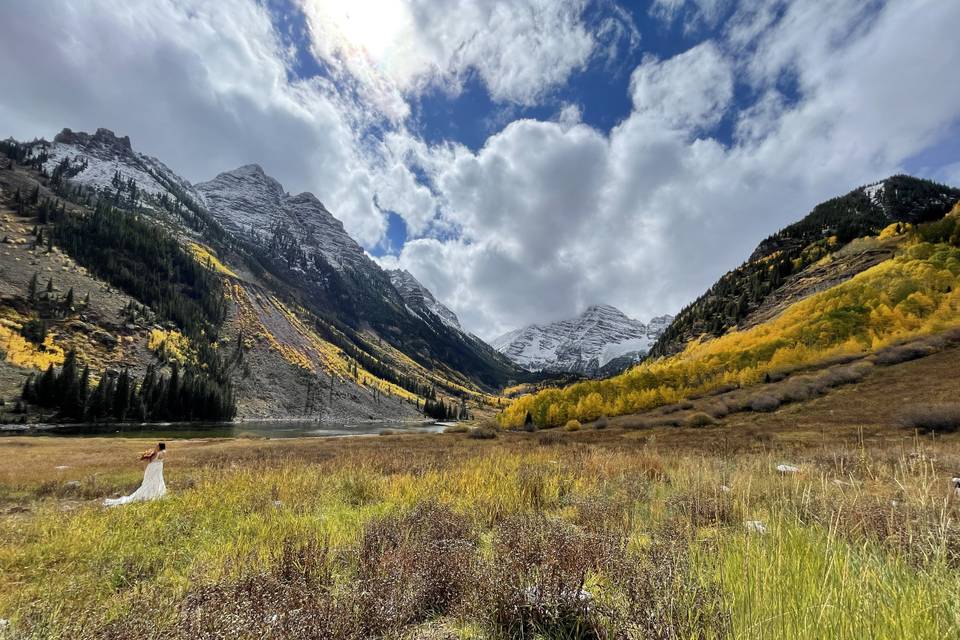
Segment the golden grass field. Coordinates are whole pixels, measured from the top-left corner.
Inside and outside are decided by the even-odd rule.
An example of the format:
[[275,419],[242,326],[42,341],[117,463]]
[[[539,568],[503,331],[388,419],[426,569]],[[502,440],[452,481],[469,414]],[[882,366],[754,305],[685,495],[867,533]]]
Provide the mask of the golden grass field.
[[[7,437],[0,439],[0,612],[2,638],[946,638],[960,636],[960,501],[949,482],[960,470],[960,434],[923,435],[899,425],[897,416],[912,404],[957,401],[959,350],[953,347],[918,360],[872,370],[864,380],[770,413],[733,413],[704,428],[655,426],[649,417],[620,416],[603,429],[586,423],[580,431],[501,432],[494,439],[473,439],[466,433],[339,439],[169,441],[165,473],[170,493],[164,500],[114,509],[99,507],[100,498],[135,489],[143,472],[135,458],[151,441],[103,438]],[[783,463],[798,466],[799,473],[780,474],[775,467]]]

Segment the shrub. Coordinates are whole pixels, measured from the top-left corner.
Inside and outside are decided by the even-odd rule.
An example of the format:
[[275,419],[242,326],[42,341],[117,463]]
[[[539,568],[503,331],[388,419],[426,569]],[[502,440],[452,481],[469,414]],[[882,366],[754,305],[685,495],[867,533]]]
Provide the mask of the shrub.
[[751,397],[749,401],[750,410],[761,412],[766,412],[775,411],[781,404],[778,398],[770,394],[760,393]]
[[899,416],[900,423],[905,427],[917,429],[926,432],[953,432],[960,429],[960,403],[943,403],[945,404],[915,405],[905,408]]
[[722,399],[718,399],[712,402],[711,402],[703,407],[703,411],[711,417],[717,419],[724,417],[730,413],[730,409],[726,403]]
[[471,430],[467,425],[461,424],[455,424],[445,428],[443,433],[467,433]]
[[711,416],[704,412],[697,412],[688,417],[685,423],[686,426],[696,428],[703,427],[715,424],[716,420]]
[[497,431],[489,426],[481,426],[471,429],[468,434],[468,437],[472,439],[495,439],[497,436]]
[[582,426],[578,420],[572,419],[567,422],[565,426],[565,430],[571,432],[580,430]]
[[565,440],[559,432],[551,430],[552,431],[547,431],[540,434],[537,439],[538,444],[546,446],[564,444]]
[[600,416],[594,423],[594,428],[599,430],[604,429],[608,426],[608,418],[605,416]]
[[897,364],[924,357],[932,353],[933,349],[926,345],[915,343],[888,347],[877,352],[874,359],[877,365],[888,366]]

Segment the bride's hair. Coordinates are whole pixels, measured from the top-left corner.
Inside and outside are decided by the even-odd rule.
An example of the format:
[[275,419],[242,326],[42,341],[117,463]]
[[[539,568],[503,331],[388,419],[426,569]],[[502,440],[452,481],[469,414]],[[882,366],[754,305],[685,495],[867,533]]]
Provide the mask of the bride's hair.
[[164,451],[166,447],[164,442],[159,442],[157,448],[158,451]]

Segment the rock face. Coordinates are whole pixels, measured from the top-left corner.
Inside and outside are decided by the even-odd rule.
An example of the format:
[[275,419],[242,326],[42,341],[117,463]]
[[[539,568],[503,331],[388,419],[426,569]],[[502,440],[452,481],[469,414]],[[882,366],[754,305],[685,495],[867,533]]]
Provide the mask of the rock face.
[[280,183],[266,174],[259,165],[251,164],[218,175],[213,180],[195,185],[208,210],[228,231],[260,241],[277,234],[289,235],[303,251],[309,264],[317,253],[336,269],[352,268],[363,270],[378,269],[361,248],[346,232],[341,222],[333,216],[313,194],[305,192],[295,196],[286,193]]
[[179,176],[157,159],[133,150],[129,137],[116,135],[108,129],[100,128],[93,135],[64,128],[54,139],[52,143],[44,143],[38,148],[47,154],[48,159],[44,166],[48,173],[53,173],[55,167],[65,161],[70,165],[69,178],[71,182],[96,190],[107,190],[116,191],[118,178],[125,186],[132,180],[141,194],[148,197],[176,193],[178,198],[187,197],[195,200],[197,196],[190,183]]
[[429,290],[425,287],[411,274],[407,271],[398,269],[387,271],[392,283],[404,300],[409,309],[417,315],[432,314],[438,318],[446,325],[459,331],[463,331],[455,313],[437,300]]
[[614,360],[626,363],[636,361],[646,353],[673,318],[668,315],[656,317],[648,324],[630,318],[614,307],[607,305],[590,306],[580,317],[542,325],[533,325],[507,333],[492,341],[492,346],[520,366],[531,371],[565,372],[593,376],[608,372],[603,368]]

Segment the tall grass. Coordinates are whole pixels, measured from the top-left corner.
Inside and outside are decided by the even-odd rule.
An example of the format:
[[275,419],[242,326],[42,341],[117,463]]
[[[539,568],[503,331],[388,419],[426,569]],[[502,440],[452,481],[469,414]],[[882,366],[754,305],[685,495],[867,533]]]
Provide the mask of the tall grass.
[[[651,446],[631,451],[560,445],[495,456],[481,447],[456,460],[400,464],[388,452],[311,464],[294,459],[196,470],[191,484],[160,501],[113,509],[42,495],[37,483],[30,513],[0,518],[0,618],[10,619],[18,638],[97,637],[300,637],[311,638],[414,637],[428,627],[445,637],[644,638],[944,638],[960,633],[958,508],[942,466],[959,462],[949,444],[931,443],[906,447],[823,447],[791,460],[802,472],[784,476],[774,470],[783,452],[709,456],[680,454]],[[747,529],[745,521],[762,521],[766,534]]]

